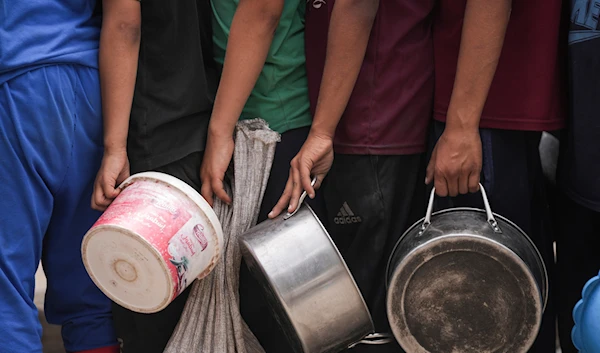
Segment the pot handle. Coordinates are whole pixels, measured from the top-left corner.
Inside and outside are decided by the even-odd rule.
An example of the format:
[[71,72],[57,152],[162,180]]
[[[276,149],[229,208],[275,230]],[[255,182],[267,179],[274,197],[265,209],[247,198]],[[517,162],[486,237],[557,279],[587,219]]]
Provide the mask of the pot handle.
[[[305,191],[304,190],[299,199],[298,204],[295,210],[291,213],[287,212],[283,217],[284,220],[286,220],[296,214],[302,205],[303,202],[307,195],[307,192]],[[317,180],[317,179],[315,176],[311,181],[311,186],[314,186]]]
[[374,345],[378,345],[387,344],[393,342],[394,339],[392,335],[387,333],[373,333],[364,337],[363,339],[348,346],[348,349],[351,349],[360,344]]
[[[502,232],[492,212],[487,196],[487,194],[481,182],[479,185],[487,217],[487,221],[496,233],[502,233]],[[433,203],[435,196],[435,187],[433,187],[431,192],[427,209],[426,213],[419,235],[422,235],[426,229],[431,223],[431,217],[433,209]]]

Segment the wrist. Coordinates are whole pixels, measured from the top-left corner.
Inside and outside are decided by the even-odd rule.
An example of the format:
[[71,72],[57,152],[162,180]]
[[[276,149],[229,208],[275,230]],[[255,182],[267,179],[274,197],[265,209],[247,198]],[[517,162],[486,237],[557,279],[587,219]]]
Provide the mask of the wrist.
[[127,142],[125,141],[119,141],[105,140],[104,143],[104,148],[105,154],[127,153]]
[[327,142],[333,144],[333,136],[330,132],[310,129],[310,131],[307,139],[311,138],[314,139]]
[[479,127],[480,115],[470,114],[461,114],[457,112],[453,113],[449,111],[447,115],[446,121],[446,125],[445,130],[450,132],[463,133],[479,133]]
[[313,124],[311,126],[309,134],[311,136],[323,139],[331,140],[332,141],[334,137],[336,128],[335,126],[323,126],[314,121],[313,120]]
[[212,138],[232,138],[234,133],[235,125],[235,124],[232,126],[228,126],[224,124],[220,124],[210,123],[208,129],[208,136]]

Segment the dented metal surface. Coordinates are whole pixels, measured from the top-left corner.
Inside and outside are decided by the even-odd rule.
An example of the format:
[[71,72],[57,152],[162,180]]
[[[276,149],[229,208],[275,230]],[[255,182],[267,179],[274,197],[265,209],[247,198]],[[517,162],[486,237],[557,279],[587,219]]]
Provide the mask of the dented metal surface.
[[428,352],[437,353],[475,353],[526,352],[537,336],[548,293],[547,273],[540,254],[526,234],[510,221],[493,213],[486,202],[487,211],[469,208],[454,208],[431,214],[431,206],[426,217],[412,226],[400,239],[390,258],[387,275],[388,285],[387,308],[390,324],[397,340],[407,352],[416,353]]

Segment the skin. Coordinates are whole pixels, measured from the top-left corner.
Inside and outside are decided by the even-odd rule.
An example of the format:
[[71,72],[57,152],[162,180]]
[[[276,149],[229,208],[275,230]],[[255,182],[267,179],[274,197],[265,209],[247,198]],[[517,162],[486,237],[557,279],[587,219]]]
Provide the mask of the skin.
[[512,0],[469,0],[466,6],[456,76],[447,115],[445,130],[436,144],[426,171],[426,184],[433,182],[439,196],[455,196],[478,191],[482,164],[482,151],[479,127],[481,115],[499,60],[511,11]]
[[230,30],[222,74],[217,93],[209,125],[206,148],[200,174],[202,183],[201,194],[212,206],[214,201],[214,195],[230,205],[231,199],[224,190],[223,181],[227,169],[233,156],[234,144],[233,136],[235,125],[238,120],[263,67],[284,7],[284,0],[240,0]]
[[96,178],[91,203],[92,208],[103,212],[120,192],[118,185],[130,175],[129,163],[126,150],[129,120],[135,85],[141,33],[141,12],[139,0],[103,0],[103,18],[100,41],[99,60],[104,128],[104,154],[101,166]]
[[[288,181],[280,199],[268,216],[274,218],[287,208],[287,212],[293,212],[298,206],[298,201],[302,192],[306,190],[309,197],[314,198],[315,194],[332,165],[334,157],[333,146],[333,138],[340,119],[346,107],[360,71],[364,58],[371,30],[378,10],[379,0],[336,0],[332,11],[328,36],[328,44],[324,69],[317,105],[310,132],[300,151],[292,161]],[[316,184],[311,187],[311,176],[318,178]]]

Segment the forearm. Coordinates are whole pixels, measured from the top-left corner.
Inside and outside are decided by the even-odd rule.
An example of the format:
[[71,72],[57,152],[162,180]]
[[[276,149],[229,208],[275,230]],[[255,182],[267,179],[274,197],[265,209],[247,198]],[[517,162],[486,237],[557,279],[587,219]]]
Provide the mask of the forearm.
[[481,115],[496,69],[503,46],[506,30],[509,20],[512,0],[468,0],[466,5],[460,50],[455,81],[447,115],[447,129],[460,130],[474,130],[478,129]]
[[238,6],[231,25],[221,79],[217,93],[209,128],[210,135],[231,136],[238,120],[265,63],[283,8],[283,0],[266,0],[261,3],[241,0]]
[[379,0],[339,0],[335,2],[331,17],[325,65],[320,88],[320,92],[311,131],[313,133],[333,138],[338,123],[346,107],[360,71],[364,58],[374,20],[378,9]]
[[104,142],[106,150],[121,150],[126,148],[129,122],[136,78],[140,43],[141,13],[139,2],[134,0],[105,0],[103,4],[104,13],[100,40],[99,65],[104,123]]

